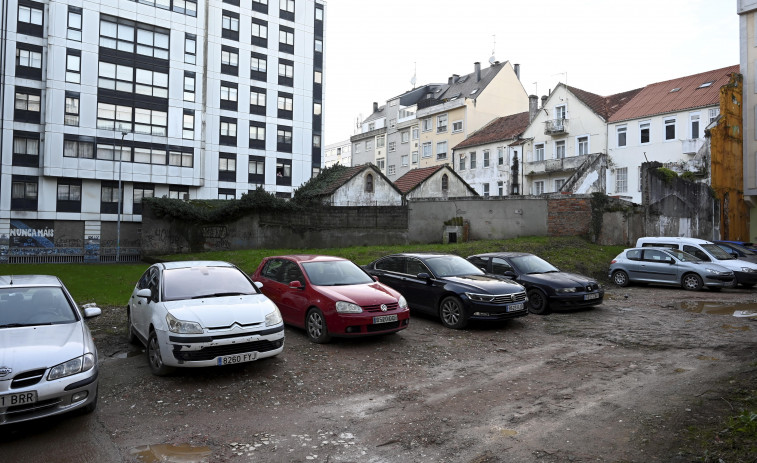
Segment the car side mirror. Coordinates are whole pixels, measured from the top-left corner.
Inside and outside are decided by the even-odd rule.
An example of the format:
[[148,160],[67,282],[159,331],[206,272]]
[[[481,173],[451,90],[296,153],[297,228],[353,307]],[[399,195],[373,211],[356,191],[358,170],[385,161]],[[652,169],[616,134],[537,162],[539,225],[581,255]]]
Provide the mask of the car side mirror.
[[675,260],[673,259],[669,259],[667,260],[668,264],[672,265],[675,264]]
[[258,281],[254,281],[254,285],[259,289],[263,287],[263,283]]
[[419,279],[428,280],[432,279],[431,278],[430,274],[423,272],[421,273],[419,273],[415,276]]
[[374,275],[371,276],[371,277],[374,281],[379,282],[379,277]]
[[731,254],[734,258],[738,258],[740,257],[738,253],[736,252],[732,252]]
[[148,288],[143,288],[138,291],[136,295],[138,296],[136,297],[144,298],[150,300],[152,297],[152,291]]
[[509,270],[504,272],[503,273],[504,276],[513,278],[517,277],[517,274],[513,271]]
[[289,283],[289,287],[295,289],[299,289],[303,288],[303,285],[298,280],[294,280]]

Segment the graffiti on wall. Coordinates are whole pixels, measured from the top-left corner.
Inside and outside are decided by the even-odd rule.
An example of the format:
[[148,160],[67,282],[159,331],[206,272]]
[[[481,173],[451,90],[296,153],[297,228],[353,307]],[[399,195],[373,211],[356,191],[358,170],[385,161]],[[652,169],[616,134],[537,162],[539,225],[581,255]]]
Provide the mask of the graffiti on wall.
[[46,249],[55,248],[54,237],[54,225],[53,221],[38,220],[28,221],[25,222],[17,219],[10,220],[10,226],[9,244],[11,248],[20,248],[24,249],[35,248],[41,248]]

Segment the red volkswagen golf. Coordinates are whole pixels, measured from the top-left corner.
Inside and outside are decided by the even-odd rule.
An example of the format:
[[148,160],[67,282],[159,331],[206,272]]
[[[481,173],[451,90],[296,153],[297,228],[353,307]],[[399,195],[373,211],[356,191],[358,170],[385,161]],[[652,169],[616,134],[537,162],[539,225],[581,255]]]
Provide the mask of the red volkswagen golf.
[[361,268],[349,260],[338,257],[313,255],[292,255],[265,258],[253,274],[252,279],[263,284],[261,291],[277,305],[286,324],[304,328],[310,340],[316,343],[327,343],[332,336],[348,337],[392,333],[407,328],[409,321],[409,311],[405,298],[397,291],[376,281]]

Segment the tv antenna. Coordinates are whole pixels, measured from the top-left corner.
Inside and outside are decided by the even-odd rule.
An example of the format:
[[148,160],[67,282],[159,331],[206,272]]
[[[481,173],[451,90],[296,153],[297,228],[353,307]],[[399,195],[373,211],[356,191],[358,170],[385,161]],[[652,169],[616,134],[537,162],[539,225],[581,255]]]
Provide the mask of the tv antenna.
[[495,55],[496,45],[496,36],[497,35],[493,34],[493,45],[492,54],[490,58],[489,57],[489,62],[492,66],[496,61]]

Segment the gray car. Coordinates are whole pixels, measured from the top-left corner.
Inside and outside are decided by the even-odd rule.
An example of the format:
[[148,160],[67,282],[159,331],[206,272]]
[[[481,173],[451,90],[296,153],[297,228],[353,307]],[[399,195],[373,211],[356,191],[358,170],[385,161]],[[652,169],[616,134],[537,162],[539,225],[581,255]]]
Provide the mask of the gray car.
[[84,307],[83,312],[77,307],[73,299],[61,281],[56,276],[32,275],[0,276],[0,425],[25,421],[60,414],[79,409],[90,413],[96,408],[98,380],[98,356],[91,334],[84,320],[101,314],[101,310],[95,306]]
[[734,285],[734,272],[720,265],[702,261],[692,255],[682,251],[668,248],[643,247],[627,249],[612,260],[609,271],[609,276],[612,281],[619,286],[626,286],[633,282],[666,284],[678,286],[688,290],[699,290],[704,287],[716,290]]

